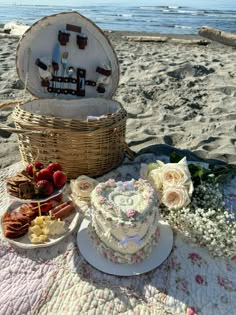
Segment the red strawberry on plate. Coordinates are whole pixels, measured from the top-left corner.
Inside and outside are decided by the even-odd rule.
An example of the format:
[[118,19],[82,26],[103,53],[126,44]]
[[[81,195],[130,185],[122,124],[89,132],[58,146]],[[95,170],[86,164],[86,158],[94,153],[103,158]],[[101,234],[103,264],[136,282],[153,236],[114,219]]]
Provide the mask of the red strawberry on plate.
[[39,162],[41,161],[36,161],[35,160],[34,165],[37,171],[38,170],[45,168],[44,167],[43,163]]
[[33,166],[34,165],[30,164],[26,167],[26,171],[29,176],[33,177]]
[[35,162],[30,164],[26,167],[26,171],[29,176],[33,177],[34,175],[35,170],[38,171],[42,169],[44,167],[42,163],[38,161]]
[[36,172],[36,179],[37,181],[46,179],[47,180],[52,180],[52,174],[47,168],[43,168],[45,169],[41,169],[37,174]]
[[54,186],[58,189],[65,185],[66,181],[67,181],[67,177],[66,174],[59,170],[55,171],[57,172],[54,172],[53,176],[53,180]]
[[54,162],[50,163],[47,167],[47,169],[52,173],[53,173],[58,170],[62,171],[62,165],[61,167],[60,163],[56,162]]
[[53,184],[47,180],[45,179],[43,180],[38,181],[36,185],[36,189],[39,195],[44,196],[49,196],[53,193],[54,189]]

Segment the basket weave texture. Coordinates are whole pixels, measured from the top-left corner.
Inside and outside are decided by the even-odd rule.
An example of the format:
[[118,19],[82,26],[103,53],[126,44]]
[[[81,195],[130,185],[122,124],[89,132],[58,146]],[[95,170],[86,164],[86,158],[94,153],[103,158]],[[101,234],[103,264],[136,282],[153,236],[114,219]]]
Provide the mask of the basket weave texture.
[[[92,98],[85,101],[82,100],[76,101],[78,103],[77,110],[79,113],[80,109],[79,102],[85,102],[88,109],[87,115],[91,115],[88,110],[91,110],[94,116],[94,106],[101,109],[104,104],[104,115],[97,120],[75,119],[59,117],[53,113],[52,116],[43,114],[46,102],[51,102],[49,108],[58,105],[65,108],[65,117],[70,111],[68,108],[69,101],[57,100],[35,100],[20,106],[16,106],[13,112],[13,117],[16,127],[19,139],[19,146],[23,161],[28,164],[37,159],[45,163],[52,161],[58,161],[62,166],[69,179],[75,178],[81,175],[87,175],[93,177],[99,176],[118,166],[122,161],[124,157],[125,147],[125,138],[127,113],[120,103],[112,100],[104,99]],[[113,112],[109,112],[108,108],[112,108]],[[41,113],[37,112],[40,107]]]

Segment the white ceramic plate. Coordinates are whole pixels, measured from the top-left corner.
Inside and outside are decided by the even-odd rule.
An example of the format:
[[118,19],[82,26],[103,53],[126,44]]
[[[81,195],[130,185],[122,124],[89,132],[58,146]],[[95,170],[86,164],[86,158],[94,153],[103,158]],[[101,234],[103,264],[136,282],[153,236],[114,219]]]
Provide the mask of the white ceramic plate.
[[159,222],[160,226],[160,237],[158,245],[154,246],[151,255],[141,262],[141,263],[129,265],[130,264],[116,264],[111,262],[99,254],[99,253],[96,249],[96,245],[92,241],[89,236],[87,229],[90,221],[84,218],[77,235],[77,241],[80,251],[83,256],[92,266],[101,271],[109,274],[123,276],[130,276],[142,274],[152,270],[162,264],[166,259],[169,255],[172,249],[173,243],[173,233],[169,225],[162,221]]
[[[37,244],[32,244],[28,238],[27,234],[21,237],[15,239],[11,239],[4,236],[4,230],[3,225],[1,220],[1,226],[3,234],[4,239],[8,241],[10,243],[17,246],[18,247],[26,249],[32,249],[37,248],[46,247],[54,245],[58,243],[68,236],[76,227],[78,223],[80,215],[77,208],[76,207],[76,211],[72,214],[64,219],[66,228],[66,232],[64,234],[50,237],[48,242]],[[14,201],[8,208],[7,211],[11,211],[16,210],[24,203],[18,201]]]
[[55,197],[60,195],[64,190],[67,185],[65,184],[64,186],[59,189],[54,189],[54,192],[49,196],[47,196],[43,198],[28,199],[24,199],[16,197],[12,195],[7,192],[7,185],[6,188],[6,192],[9,198],[12,200],[18,201],[22,203],[40,202],[44,202],[49,200]]

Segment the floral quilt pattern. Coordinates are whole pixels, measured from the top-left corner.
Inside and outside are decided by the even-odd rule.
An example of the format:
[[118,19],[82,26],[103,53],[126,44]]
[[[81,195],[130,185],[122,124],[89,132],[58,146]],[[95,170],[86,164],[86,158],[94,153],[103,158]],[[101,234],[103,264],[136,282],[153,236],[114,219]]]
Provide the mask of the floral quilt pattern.
[[[51,247],[31,250],[24,250],[10,246],[0,234],[0,315],[31,315],[85,314],[94,315],[100,314],[151,315],[155,314],[176,315],[218,315],[235,314],[236,304],[236,255],[230,259],[215,258],[210,255],[207,249],[201,247],[184,237],[178,232],[174,230],[174,244],[171,254],[164,263],[152,271],[139,276],[123,277],[108,275],[97,270],[87,263],[81,255],[76,242],[76,232],[68,237],[60,243]],[[128,180],[132,178],[139,178],[140,164],[150,162],[158,158],[164,161],[168,160],[166,156],[158,157],[151,153],[141,155],[133,161],[125,160],[121,166],[107,174],[99,178],[99,182],[111,178],[118,180]],[[18,170],[20,163],[0,171],[1,180],[0,215],[4,212],[10,201],[5,195],[3,178],[13,174]]]

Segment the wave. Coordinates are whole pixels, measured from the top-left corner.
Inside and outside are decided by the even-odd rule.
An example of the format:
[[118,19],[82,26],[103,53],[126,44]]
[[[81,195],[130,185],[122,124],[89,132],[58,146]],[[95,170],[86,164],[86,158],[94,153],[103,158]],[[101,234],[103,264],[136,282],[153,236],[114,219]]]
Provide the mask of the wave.
[[163,9],[163,10],[167,9],[165,10],[172,9],[176,9],[181,8],[183,7],[175,6],[142,6],[138,7],[139,9],[144,10],[158,10]]
[[194,29],[194,28],[190,26],[178,25],[174,25],[174,28],[189,29]]
[[156,6],[152,6],[154,7],[148,6],[141,6],[143,7],[139,7],[139,9],[144,10],[156,10],[159,8]]
[[112,16],[116,16],[125,17],[133,17],[136,15],[130,14],[112,14]]
[[197,13],[195,12],[197,11],[189,10],[180,10],[176,11],[176,13],[187,14]]

